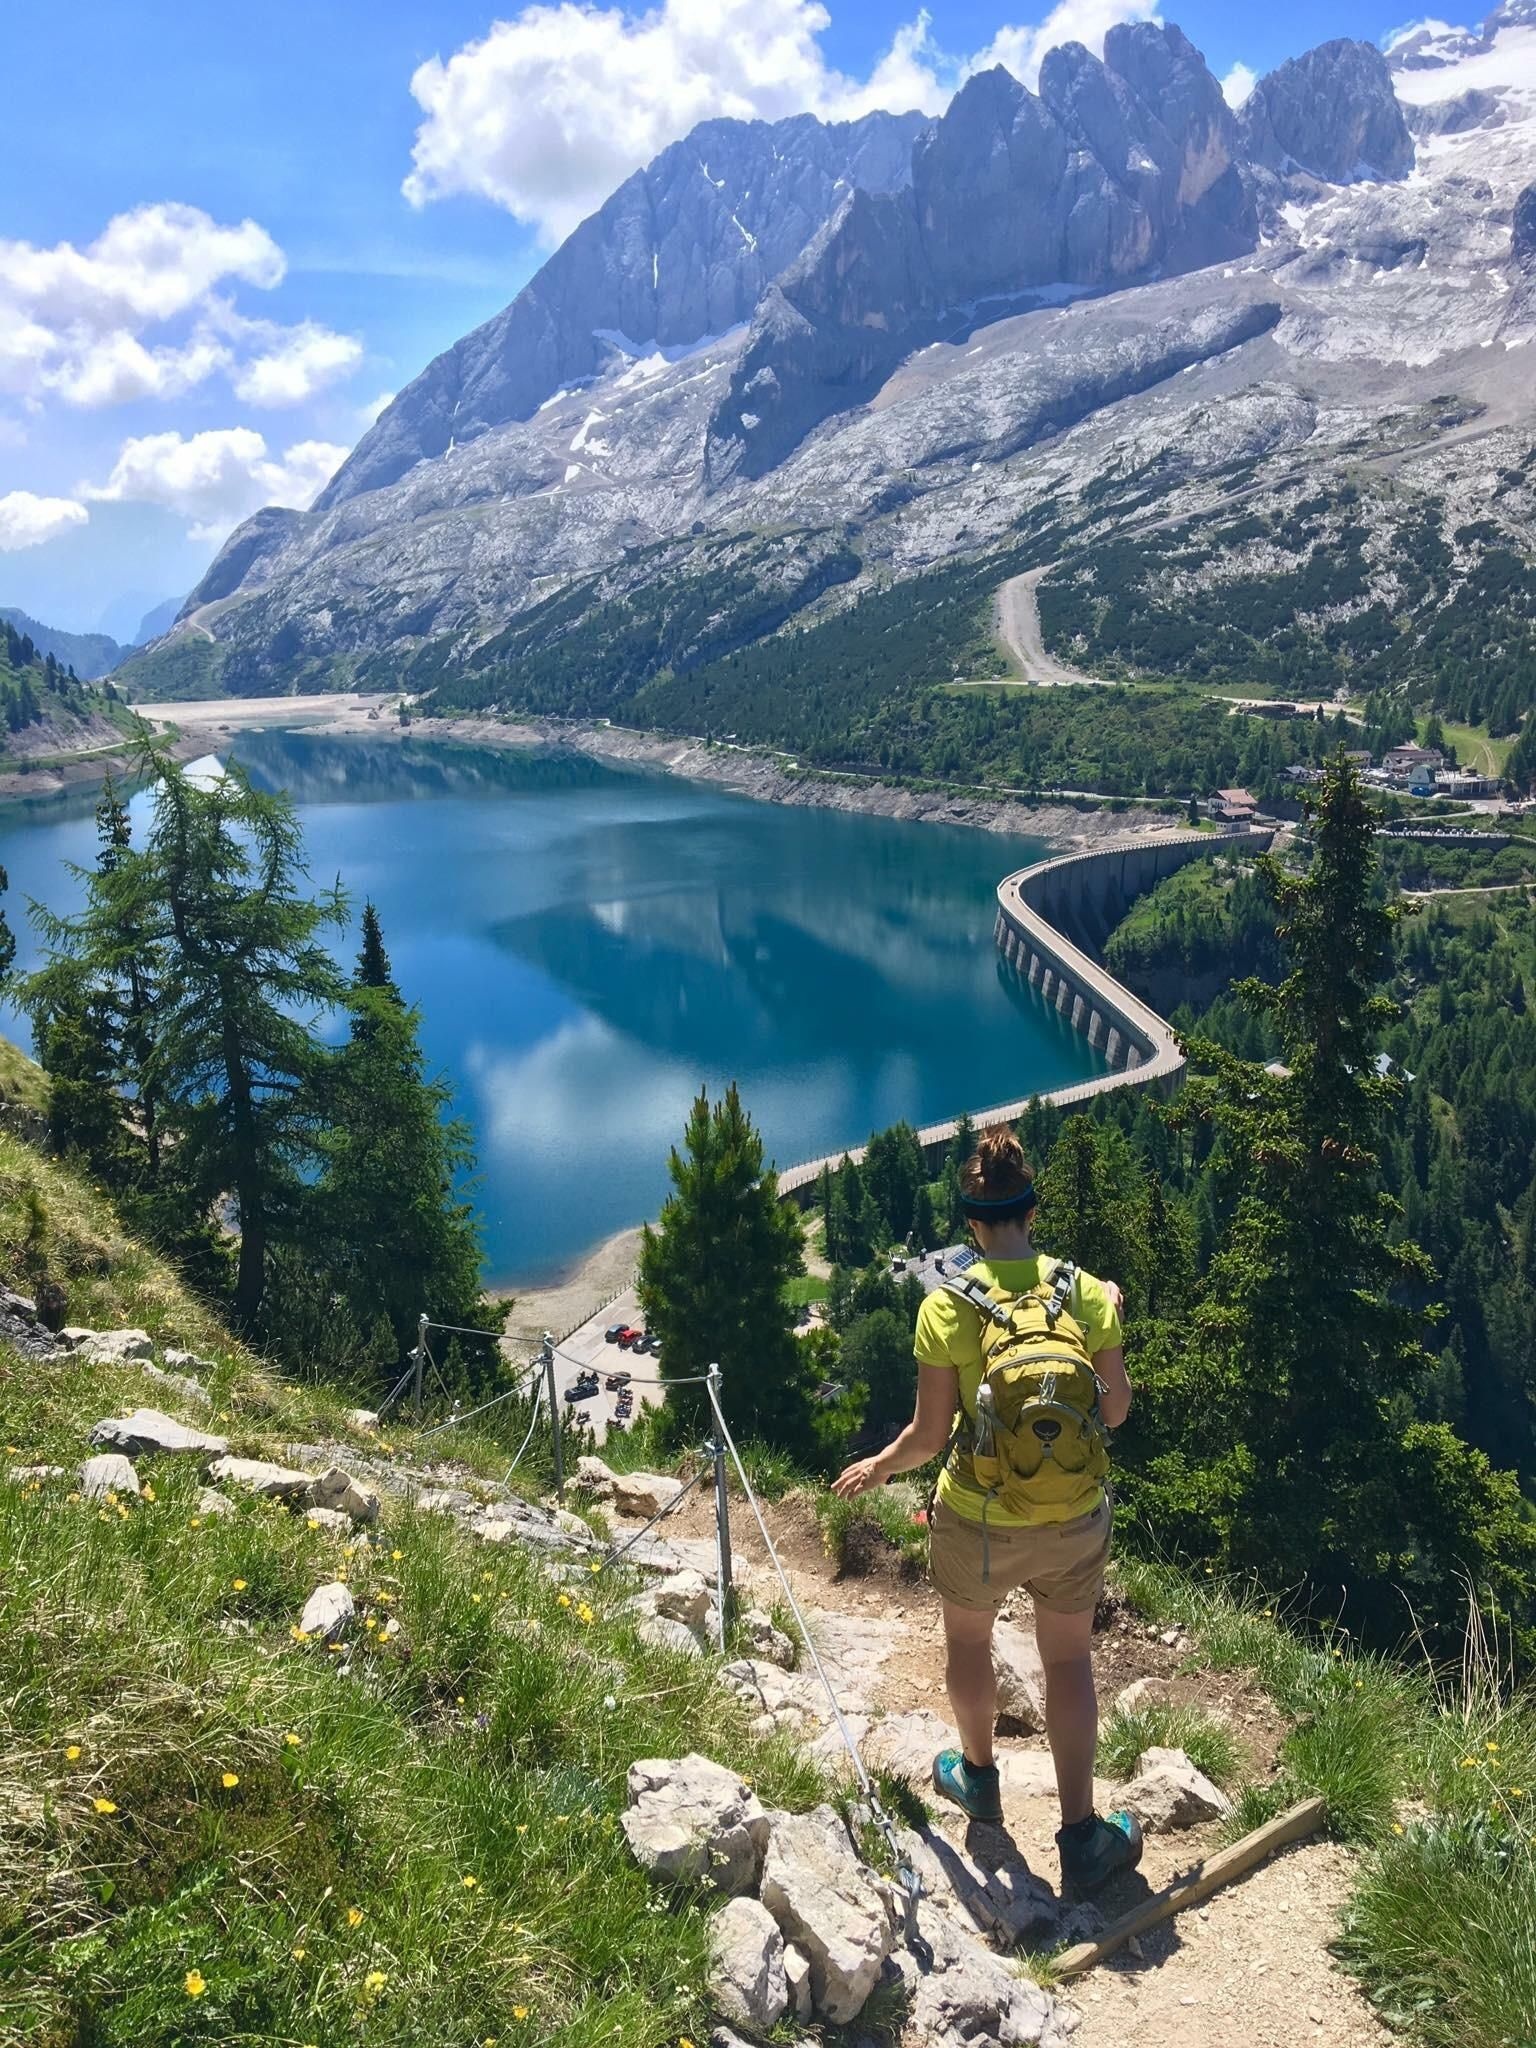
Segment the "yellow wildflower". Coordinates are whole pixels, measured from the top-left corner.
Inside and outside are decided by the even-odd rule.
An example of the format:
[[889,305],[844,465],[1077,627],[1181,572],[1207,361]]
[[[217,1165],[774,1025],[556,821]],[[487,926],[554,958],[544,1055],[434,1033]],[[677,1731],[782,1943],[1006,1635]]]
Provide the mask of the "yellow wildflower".
[[243,1577],[236,1577],[231,1580],[232,1589],[237,1592],[242,1592],[247,1589],[248,1582]]
[[527,1831],[527,1824],[517,1824],[515,1831],[518,1835],[524,1835]]
[[478,1592],[471,1595],[473,1604],[482,1604],[482,1596]]
[[529,2008],[524,2005],[515,2005],[512,2010],[513,2019],[521,2023],[526,2021],[529,2016]]
[[461,1886],[467,1890],[472,1890],[478,1885],[478,1878],[472,1874],[464,1874],[461,1878]]
[[595,1612],[587,1602],[580,1602],[575,1610],[579,1620],[583,1623],[589,1625],[595,1621]]
[[364,1980],[364,1990],[371,1994],[376,1994],[384,1988],[388,1981],[387,1975],[383,1970],[375,1969],[368,1972]]
[[146,1482],[141,1490],[142,1498],[153,1503],[157,1497],[152,1483]]
[[195,1516],[190,1519],[189,1526],[193,1529],[198,1529],[201,1525],[203,1519],[199,1516]]
[[378,1625],[377,1618],[372,1615],[368,1615],[365,1620],[365,1628],[369,1631],[373,1631],[377,1629]]
[[80,1758],[82,1752],[80,1744],[69,1744],[65,1751],[66,1761],[75,1762]]
[[349,1928],[354,1929],[361,1924],[364,1917],[364,1911],[354,1905],[348,1908],[346,1916],[346,1921]]
[[1462,1758],[1459,1767],[1463,1769],[1476,1767],[1477,1760],[1470,1756]]
[[345,1646],[339,1642],[332,1642],[327,1645],[328,1651],[338,1655],[342,1654]]
[[292,1948],[290,1952],[292,1959],[297,1962],[304,1960],[307,1953],[306,1948],[301,1945]]
[[1499,1744],[1495,1741],[1489,1741],[1485,1743],[1485,1748],[1489,1753],[1496,1754],[1499,1749]]
[[116,1511],[120,1519],[129,1519],[129,1511],[125,1506],[120,1503],[116,1505]]
[[98,1796],[93,1799],[93,1807],[98,1814],[107,1815],[115,1814],[118,1810],[117,1804],[109,1798]]
[[1512,1786],[1509,1790],[1509,1797],[1516,1799],[1522,1798],[1524,1795],[1522,1788]]
[[195,1968],[186,1972],[184,1980],[185,1991],[188,1996],[194,1998],[202,1996],[206,1989],[206,1983],[200,1971]]
[[75,1503],[79,1502],[82,1496],[78,1491],[72,1491],[65,1496],[68,1503]]
[[1405,1832],[1402,1823],[1393,1822],[1392,1827],[1392,1832],[1396,1835],[1400,1836]]
[[224,1789],[233,1790],[238,1786],[240,1781],[238,1775],[231,1771],[226,1771],[221,1774],[221,1783]]
[[403,1560],[403,1551],[395,1547],[391,1552],[391,1559],[397,1562]]
[[290,1638],[296,1642],[301,1643],[309,1641],[309,1632],[295,1624],[290,1627]]
[[493,1579],[493,1574],[488,1570],[482,1572],[482,1581],[489,1582]]
[[299,1747],[302,1739],[296,1732],[288,1731],[283,1737],[286,1747]]
[[307,1527],[311,1530],[316,1530],[321,1526],[316,1518],[312,1516],[307,1518]]
[[563,1608],[569,1608],[572,1604],[570,1596],[566,1593],[562,1592],[558,1597],[558,1605]]

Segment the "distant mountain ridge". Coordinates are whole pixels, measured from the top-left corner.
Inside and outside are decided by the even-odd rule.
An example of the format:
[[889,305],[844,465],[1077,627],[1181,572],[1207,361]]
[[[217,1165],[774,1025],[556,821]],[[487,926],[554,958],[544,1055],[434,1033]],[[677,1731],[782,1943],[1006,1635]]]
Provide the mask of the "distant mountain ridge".
[[[1392,49],[1338,38],[1276,68],[1235,115],[1199,52],[1172,23],[1115,28],[1100,58],[1072,43],[1048,54],[1034,93],[1000,69],[970,78],[942,117],[872,116],[857,124],[708,122],[620,187],[498,316],[427,367],[386,411],[309,512],[265,509],[233,534],[165,641],[127,665],[133,692],[300,689],[452,673],[505,633],[579,635],[584,603],[620,611],[653,584],[657,666],[712,657],[954,558],[1003,557],[1025,529],[1091,537],[1146,515],[1148,473],[1194,517],[1244,471],[1252,489],[1340,473],[1366,449],[1397,450],[1405,420],[1440,422],[1450,450],[1424,488],[1448,508],[1445,547],[1470,519],[1518,539],[1519,498],[1479,477],[1476,419],[1497,423],[1519,474],[1536,409],[1526,350],[1536,336],[1530,209],[1536,164],[1536,0],[1510,0],[1477,34]],[[1381,577],[1370,619],[1403,615]]]
[[18,608],[0,606],[0,618],[32,641],[40,656],[50,656],[66,668],[72,667],[81,680],[90,680],[108,674],[130,651],[105,633],[74,633],[45,625]]

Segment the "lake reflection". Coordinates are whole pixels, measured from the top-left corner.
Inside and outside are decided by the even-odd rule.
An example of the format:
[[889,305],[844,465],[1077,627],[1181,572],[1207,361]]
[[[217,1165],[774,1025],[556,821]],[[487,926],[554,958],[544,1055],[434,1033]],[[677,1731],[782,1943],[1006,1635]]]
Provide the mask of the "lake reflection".
[[[354,903],[376,902],[400,987],[420,1008],[428,1062],[448,1075],[477,1139],[488,1270],[504,1282],[547,1277],[613,1230],[654,1213],[666,1190],[666,1160],[698,1087],[735,1081],[781,1165],[850,1144],[903,1115],[915,1124],[1084,1078],[1099,1070],[1097,1058],[1058,1015],[1000,971],[992,939],[997,879],[1040,854],[1038,841],[752,802],[668,777],[565,755],[498,753],[421,743],[251,733],[233,746],[257,782],[294,793],[316,884],[339,874]],[[80,806],[0,827],[0,860],[11,872],[13,925],[28,894],[61,909],[78,894],[61,863],[94,858],[92,823]]]

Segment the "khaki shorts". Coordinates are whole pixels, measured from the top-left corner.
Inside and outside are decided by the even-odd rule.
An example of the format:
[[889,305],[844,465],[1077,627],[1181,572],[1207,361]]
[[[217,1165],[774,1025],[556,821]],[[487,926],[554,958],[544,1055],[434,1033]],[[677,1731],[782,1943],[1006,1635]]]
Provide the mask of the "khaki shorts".
[[983,1580],[983,1533],[981,1524],[960,1516],[946,1502],[936,1502],[930,1520],[930,1577],[944,1600],[965,1609],[997,1612],[1010,1592],[1023,1586],[1038,1607],[1067,1614],[1094,1609],[1103,1590],[1110,1543],[1112,1509],[1107,1495],[1096,1509],[1069,1522],[1029,1527],[987,1527],[990,1576]]

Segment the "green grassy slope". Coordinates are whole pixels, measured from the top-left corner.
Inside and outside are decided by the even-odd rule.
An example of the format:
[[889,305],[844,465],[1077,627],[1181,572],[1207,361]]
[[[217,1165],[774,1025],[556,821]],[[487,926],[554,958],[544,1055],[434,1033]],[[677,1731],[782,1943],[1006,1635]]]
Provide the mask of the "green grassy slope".
[[[334,1535],[273,1504],[247,1501],[225,1518],[199,1513],[197,1477],[176,1459],[142,1460],[143,1499],[92,1503],[72,1482],[92,1421],[166,1396],[136,1368],[31,1362],[0,1345],[0,1436],[8,1464],[63,1464],[63,1479],[0,1486],[0,1810],[0,2039],[39,2045],[257,2042],[528,2043],[659,2048],[708,2031],[701,2007],[706,1918],[702,1902],[660,1912],[616,1825],[632,1759],[695,1749],[731,1760],[774,1802],[810,1804],[821,1782],[786,1750],[756,1741],[706,1665],[642,1645],[625,1613],[622,1574],[563,1588],[530,1552],[474,1545],[444,1519],[387,1505],[374,1541]],[[347,1437],[340,1396],[281,1383],[228,1336],[154,1255],[123,1237],[95,1191],[25,1147],[0,1136],[0,1269],[68,1278],[71,1316],[101,1327],[132,1322],[211,1357],[216,1428],[242,1453],[282,1457],[287,1443]],[[313,1585],[339,1575],[352,1584],[362,1624],[349,1654],[294,1639],[294,1624]],[[410,1457],[406,1435],[386,1455]]]

